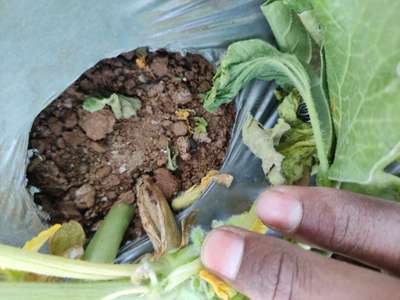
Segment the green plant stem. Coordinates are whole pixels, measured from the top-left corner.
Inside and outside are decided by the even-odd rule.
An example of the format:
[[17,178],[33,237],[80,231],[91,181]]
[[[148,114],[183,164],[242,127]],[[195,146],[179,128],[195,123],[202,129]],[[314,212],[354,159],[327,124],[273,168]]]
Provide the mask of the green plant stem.
[[[9,282],[0,282],[0,299],[15,300],[27,299],[32,300],[83,300],[97,300],[102,299],[109,295],[119,291],[131,288],[132,284],[128,281],[116,281],[112,282],[67,282],[63,283],[47,282],[25,282],[21,283]],[[122,297],[117,299],[134,299],[132,295],[128,297]]]
[[125,232],[131,221],[134,213],[134,209],[132,205],[121,202],[113,205],[104,220],[86,248],[83,259],[90,262],[107,263],[112,263],[116,257]]
[[133,272],[137,269],[137,265],[119,265],[101,264],[69,259],[52,255],[38,253],[9,246],[0,244],[0,269],[13,270],[27,272],[54,277],[93,280],[105,280],[127,278],[131,276]]

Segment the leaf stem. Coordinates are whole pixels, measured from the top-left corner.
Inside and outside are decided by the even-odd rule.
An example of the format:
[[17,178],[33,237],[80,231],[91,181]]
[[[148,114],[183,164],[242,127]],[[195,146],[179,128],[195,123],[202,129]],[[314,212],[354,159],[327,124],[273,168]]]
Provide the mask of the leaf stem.
[[78,260],[74,260],[56,256],[34,252],[0,244],[0,269],[16,270],[54,277],[93,280],[106,280],[124,278],[129,278],[137,268],[137,265],[117,265],[92,263]]

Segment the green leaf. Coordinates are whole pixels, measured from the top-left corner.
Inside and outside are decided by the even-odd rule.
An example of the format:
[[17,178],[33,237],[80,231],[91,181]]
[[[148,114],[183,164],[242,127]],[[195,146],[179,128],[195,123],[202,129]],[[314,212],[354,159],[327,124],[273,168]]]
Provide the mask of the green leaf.
[[172,171],[176,171],[178,168],[176,160],[177,158],[178,152],[175,151],[168,146],[167,147],[166,151],[167,157],[167,169],[171,170]]
[[302,121],[297,118],[297,111],[301,101],[301,99],[297,91],[292,91],[281,103],[278,108],[278,114],[284,121],[290,124],[291,128],[283,135],[279,144],[275,148],[280,154],[284,155],[284,159],[282,163],[282,171],[286,184],[291,184],[295,183],[301,179],[311,171],[315,160],[314,157],[316,154],[316,149],[311,125]]
[[309,0],[283,0],[283,3],[286,5],[291,9],[298,13],[302,13],[302,12],[310,10],[313,8]]
[[286,96],[282,102],[278,107],[278,113],[281,118],[291,125],[293,125],[299,121],[298,117],[297,116],[297,112],[301,99],[298,93],[299,92],[293,91],[287,96]]
[[308,63],[312,62],[311,61],[313,50],[313,45],[311,37],[304,27],[296,12],[294,11],[282,1],[273,1],[272,3],[268,2],[261,6],[261,10],[267,19],[279,47],[281,51],[294,54],[299,60]]
[[337,141],[336,151],[333,163],[329,170],[329,178],[344,184],[347,188],[352,189],[352,184],[359,185],[354,189],[361,192],[364,186],[365,193],[392,190],[399,200],[400,179],[385,172],[385,167],[392,162],[400,157],[400,103],[399,99],[400,91],[400,19],[397,12],[400,11],[400,2],[388,0],[377,1],[371,0],[338,1],[320,0],[313,0],[312,2],[323,32],[328,83]]
[[79,222],[73,221],[69,221],[68,223],[64,223],[58,231],[54,235],[49,241],[49,252],[54,255],[65,256],[69,257],[68,252],[75,248],[82,248],[85,242],[86,238],[85,233],[82,227]]
[[207,131],[208,123],[206,119],[202,117],[194,117],[195,125],[194,132],[201,134],[202,133],[207,133]]
[[282,173],[282,163],[284,156],[275,150],[275,147],[279,142],[283,134],[287,132],[291,127],[281,119],[279,119],[277,124],[271,129],[264,129],[253,117],[249,116],[249,117],[243,126],[242,132],[244,144],[248,146],[252,153],[262,160],[262,168],[272,185],[277,185],[285,183],[285,179]]
[[93,97],[89,97],[87,98],[86,98],[83,104],[83,109],[90,112],[95,112],[101,110],[105,107],[107,101],[103,100],[105,99],[100,99]]
[[282,137],[281,142],[276,148],[278,152],[285,156],[282,165],[282,172],[286,180],[285,184],[291,184],[295,183],[311,172],[314,162],[314,157],[316,153],[316,149],[311,126],[305,123],[301,123],[293,127]]
[[138,98],[134,97],[129,97],[121,95],[119,95],[120,103],[121,101],[122,118],[125,119],[129,118],[132,116],[136,116],[138,111],[141,109],[142,105],[141,101]]
[[99,111],[105,107],[105,105],[109,105],[113,111],[114,115],[117,119],[127,119],[133,116],[136,116],[138,111],[140,110],[142,105],[140,100],[135,97],[129,97],[113,93],[110,97],[106,98],[99,99],[99,98],[90,97],[85,100],[83,104],[83,108],[88,111],[91,112]]
[[278,84],[284,86],[288,85],[296,88],[307,106],[311,121],[320,164],[320,173],[324,175],[328,168],[328,163],[332,144],[333,134],[328,103],[321,88],[321,80],[307,67],[303,66],[297,58],[293,55],[282,53],[264,41],[258,40],[248,40],[235,43],[230,46],[215,75],[213,88],[209,91],[205,99],[204,105],[205,109],[211,112],[218,108],[221,104],[230,102],[248,82],[254,79],[271,80],[275,80]]
[[308,10],[298,14],[299,17],[303,25],[313,39],[316,44],[321,45],[322,41],[322,35],[319,23],[315,17],[315,14],[313,10]]

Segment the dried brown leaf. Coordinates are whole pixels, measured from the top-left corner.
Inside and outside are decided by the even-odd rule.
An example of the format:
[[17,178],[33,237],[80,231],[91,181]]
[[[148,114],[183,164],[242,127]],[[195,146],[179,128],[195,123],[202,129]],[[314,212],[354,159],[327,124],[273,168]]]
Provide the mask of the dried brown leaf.
[[153,244],[155,251],[155,257],[159,257],[168,251],[180,247],[181,235],[179,231],[173,214],[165,197],[157,185],[148,176],[144,176],[139,179],[136,187],[137,191],[137,202],[142,223],[145,230]]

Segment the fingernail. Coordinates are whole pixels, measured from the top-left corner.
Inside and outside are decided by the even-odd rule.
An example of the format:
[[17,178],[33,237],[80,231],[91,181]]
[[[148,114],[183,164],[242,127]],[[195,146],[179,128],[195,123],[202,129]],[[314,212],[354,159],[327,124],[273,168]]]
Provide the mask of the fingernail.
[[220,229],[211,232],[207,237],[203,245],[202,254],[202,261],[206,268],[213,272],[221,275],[229,279],[234,280],[238,274],[244,250],[244,239],[240,236],[232,232]]
[[289,193],[280,191],[266,191],[261,195],[257,201],[256,211],[259,218],[268,226],[284,232],[293,232],[300,224],[303,214],[302,203],[294,196]]

